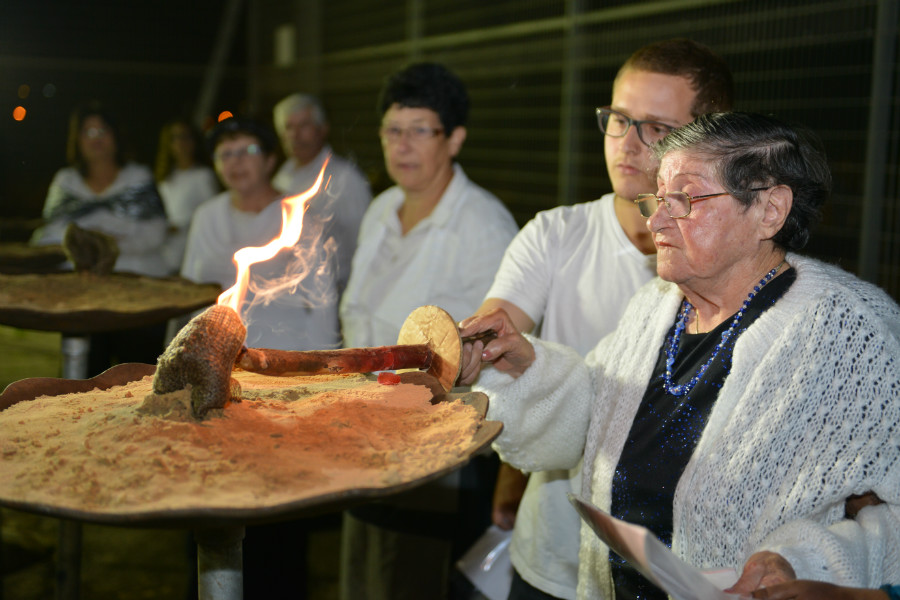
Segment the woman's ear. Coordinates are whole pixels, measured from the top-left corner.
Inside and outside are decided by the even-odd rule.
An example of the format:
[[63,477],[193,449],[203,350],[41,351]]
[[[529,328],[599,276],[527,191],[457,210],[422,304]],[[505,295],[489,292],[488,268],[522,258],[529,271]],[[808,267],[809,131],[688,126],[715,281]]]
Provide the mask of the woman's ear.
[[762,200],[765,204],[761,223],[764,239],[771,239],[781,230],[790,212],[793,201],[793,192],[788,186],[782,185],[777,185],[762,193]]
[[466,138],[467,133],[466,128],[458,125],[448,137],[449,148],[451,157],[456,157],[461,149]]

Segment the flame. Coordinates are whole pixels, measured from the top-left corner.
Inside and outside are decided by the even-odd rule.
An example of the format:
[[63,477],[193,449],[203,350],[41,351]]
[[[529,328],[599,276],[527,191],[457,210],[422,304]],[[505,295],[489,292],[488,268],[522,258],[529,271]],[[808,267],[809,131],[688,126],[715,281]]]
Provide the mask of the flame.
[[217,299],[217,304],[228,306],[240,315],[249,284],[251,265],[271,259],[281,250],[293,247],[299,240],[303,226],[303,217],[309,202],[319,191],[322,186],[325,170],[331,157],[325,159],[325,161],[313,186],[300,194],[286,198],[281,201],[282,209],[282,229],[280,235],[264,246],[260,247],[246,247],[235,252],[233,258],[237,271],[236,282],[232,287],[224,291]]

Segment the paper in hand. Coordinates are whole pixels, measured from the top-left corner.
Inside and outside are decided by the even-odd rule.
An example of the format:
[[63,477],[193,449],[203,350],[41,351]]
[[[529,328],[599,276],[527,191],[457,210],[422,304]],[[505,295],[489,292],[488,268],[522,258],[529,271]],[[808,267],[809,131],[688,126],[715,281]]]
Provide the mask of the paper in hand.
[[582,518],[609,548],[624,559],[641,574],[667,593],[675,600],[734,600],[742,596],[726,593],[711,582],[706,574],[680,559],[644,527],[628,523],[615,518],[583,499],[570,493],[568,498]]

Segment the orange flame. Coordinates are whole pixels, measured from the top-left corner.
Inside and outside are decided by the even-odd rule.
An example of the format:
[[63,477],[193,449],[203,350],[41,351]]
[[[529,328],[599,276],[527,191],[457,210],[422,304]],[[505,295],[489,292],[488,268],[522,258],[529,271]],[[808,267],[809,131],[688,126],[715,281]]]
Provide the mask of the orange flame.
[[325,161],[313,186],[302,193],[282,200],[282,229],[280,235],[264,246],[260,247],[245,247],[234,253],[233,260],[237,269],[236,283],[217,298],[217,304],[228,306],[239,314],[245,299],[249,283],[250,265],[272,259],[280,250],[292,247],[298,242],[303,229],[303,217],[309,202],[319,191],[322,186],[325,170],[330,158]]

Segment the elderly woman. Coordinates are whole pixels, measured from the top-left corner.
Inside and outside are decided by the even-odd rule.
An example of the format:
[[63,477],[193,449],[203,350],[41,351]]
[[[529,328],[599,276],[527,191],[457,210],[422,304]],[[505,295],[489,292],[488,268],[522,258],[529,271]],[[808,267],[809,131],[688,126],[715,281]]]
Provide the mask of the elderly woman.
[[[387,77],[377,104],[381,118],[380,136],[386,170],[396,184],[375,198],[362,222],[350,278],[341,302],[340,314],[345,345],[351,347],[395,344],[404,321],[415,308],[428,304],[441,306],[457,319],[473,313],[489,288],[504,251],[517,231],[515,221],[500,200],[468,178],[457,160],[466,138],[469,97],[463,81],[442,64],[414,63]],[[446,598],[455,559],[489,525],[491,478],[483,456],[465,470],[380,502],[360,506],[345,513],[342,549],[341,598]]]
[[[276,165],[277,138],[272,130],[260,120],[244,117],[233,117],[222,121],[210,132],[208,141],[216,171],[227,189],[201,205],[197,210],[190,226],[181,275],[195,282],[215,282],[227,289],[235,283],[237,275],[232,255],[242,248],[264,246],[279,236],[282,230],[282,191],[274,187],[270,179]],[[246,344],[251,347],[291,350],[312,350],[338,346],[340,340],[337,311],[337,276],[333,252],[320,242],[322,223],[306,214],[300,239],[290,250],[283,250],[269,260],[252,266],[248,297],[240,312],[247,326]]]
[[[495,365],[481,374],[480,386],[491,398],[490,418],[504,421],[505,429],[494,445],[504,460],[527,471],[570,468],[584,456],[583,495],[614,516],[647,527],[683,559],[701,569],[731,567],[744,572],[732,590],[742,593],[797,577],[860,586],[877,586],[900,577],[900,462],[900,309],[884,292],[836,268],[790,252],[805,245],[809,227],[831,187],[828,166],[812,137],[765,116],[720,112],[702,117],[668,135],[655,149],[661,161],[656,195],[641,195],[639,203],[658,250],[658,277],[642,287],[629,304],[619,325],[583,360],[572,350],[519,334],[501,310],[464,321],[463,336],[493,328],[500,336],[486,345],[468,345],[463,378],[472,378],[480,358]],[[661,598],[665,595],[612,554],[587,528],[582,526],[578,590],[579,598]],[[845,518],[845,500],[872,491],[883,503],[861,509],[855,520]]]

